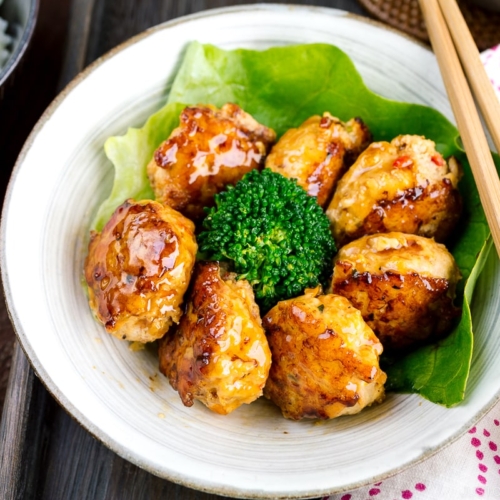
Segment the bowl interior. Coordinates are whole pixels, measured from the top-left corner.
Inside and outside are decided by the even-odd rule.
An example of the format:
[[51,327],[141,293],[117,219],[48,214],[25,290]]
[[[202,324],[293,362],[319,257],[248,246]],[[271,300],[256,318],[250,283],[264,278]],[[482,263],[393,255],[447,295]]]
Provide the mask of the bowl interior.
[[111,187],[114,172],[102,149],[108,136],[124,133],[129,126],[138,126],[163,104],[173,73],[188,42],[195,39],[228,49],[242,47],[259,49],[293,43],[323,42],[335,44],[348,53],[371,89],[389,98],[433,106],[452,120],[452,115],[434,56],[427,49],[405,36],[343,12],[328,9],[282,6],[251,6],[212,11],[167,23],[133,39],[85,71],[55,100],[30,137],[21,154],[9,188],[2,221],[2,273],[9,309],[20,341],[36,371],[59,402],[93,434],[120,455],[155,474],[194,488],[235,497],[311,497],[353,488],[383,478],[425,458],[460,436],[499,398],[500,365],[494,361],[500,351],[499,310],[500,269],[497,257],[492,253],[477,287],[473,308],[477,335],[472,372],[465,402],[449,410],[412,395],[389,395],[384,403],[367,409],[357,415],[324,422],[292,422],[285,420],[274,406],[262,399],[225,417],[211,413],[201,403],[186,409],[159,371],[153,345],[138,353],[130,350],[127,343],[112,338],[95,322],[88,307],[81,276],[91,218]]

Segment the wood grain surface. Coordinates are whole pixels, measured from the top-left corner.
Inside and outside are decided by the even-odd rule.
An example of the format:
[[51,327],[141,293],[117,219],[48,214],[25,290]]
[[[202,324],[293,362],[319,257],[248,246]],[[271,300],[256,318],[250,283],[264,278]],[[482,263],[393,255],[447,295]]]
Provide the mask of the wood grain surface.
[[[31,369],[20,347],[16,344],[0,429],[0,500],[117,499],[121,500],[164,499],[210,500],[220,497],[188,489],[156,477],[122,459],[101,444],[67,414],[46,391]],[[282,1],[269,2],[241,0],[41,0],[40,15],[32,46],[26,60],[23,73],[13,89],[0,105],[0,149],[1,153],[0,192],[3,199],[11,169],[24,141],[38,118],[59,89],[68,83],[81,69],[118,44],[149,27],[174,18],[212,8],[252,3],[291,3]],[[5,391],[1,385],[2,373],[6,382],[14,336],[3,300],[0,304],[0,369],[0,407]],[[355,0],[294,1],[294,3],[338,8],[361,14],[366,14]]]

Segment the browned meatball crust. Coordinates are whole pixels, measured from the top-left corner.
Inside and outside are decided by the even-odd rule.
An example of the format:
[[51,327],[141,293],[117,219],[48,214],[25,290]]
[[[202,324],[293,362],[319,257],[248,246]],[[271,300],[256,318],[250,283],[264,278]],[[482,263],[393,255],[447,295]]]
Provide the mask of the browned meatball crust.
[[316,197],[319,205],[324,207],[330,199],[337,181],[342,175],[346,169],[368,145],[371,139],[371,135],[368,129],[361,119],[357,118],[352,119],[345,123],[325,112],[322,117],[318,115],[312,116],[297,128],[290,129],[284,134],[273,148],[266,160],[266,167],[289,178],[297,179],[299,185],[305,189],[309,195]]
[[184,405],[191,406],[196,398],[213,411],[220,414],[228,414],[243,404],[252,402],[260,396],[268,375],[271,359],[271,355],[252,288],[246,280],[236,280],[236,274],[223,271],[217,262],[197,264],[192,288],[185,313],[174,335],[162,339],[159,350],[160,371],[168,377],[173,388],[178,391]]
[[421,235],[427,237],[432,237],[441,242],[445,240],[454,228],[461,214],[461,198],[457,187],[462,174],[461,167],[453,157],[447,163],[435,149],[435,143],[420,136],[405,135],[396,137],[391,143],[383,142],[372,143],[360,156],[339,182],[333,198],[326,212],[331,222],[333,233],[336,241],[340,246],[364,235],[394,231]]
[[182,298],[188,286],[197,250],[193,223],[179,213],[154,201],[139,201],[128,200],[118,208],[100,233],[92,233],[85,265],[85,276],[88,286],[90,306],[107,331],[118,338],[131,341],[150,342],[163,336],[171,324],[180,321]]
[[328,419],[343,415],[356,413],[368,405],[383,400],[386,376],[379,366],[379,356],[382,352],[382,346],[372,331],[363,320],[360,313],[344,298],[333,294],[317,296],[318,289],[310,290],[303,296],[280,302],[262,319],[272,353],[272,363],[268,381],[263,394],[280,407],[284,416],[290,419],[315,418]]
[[456,286],[460,278],[460,272],[452,256],[443,245],[426,238],[394,232],[385,234],[366,236],[352,242],[341,249],[334,260],[334,270],[332,282],[332,291],[347,298],[362,314],[366,322],[374,331],[386,350],[395,351],[417,346],[428,340],[437,339],[449,332],[459,311],[453,304]]
[[188,107],[183,110],[180,117],[180,126],[173,131],[168,139],[159,146],[147,168],[149,179],[154,190],[157,201],[170,206],[193,220],[201,218],[204,214],[203,207],[212,206],[214,195],[222,190],[228,185],[233,185],[248,172],[263,165],[265,155],[277,136],[274,131],[260,124],[235,104],[226,104],[219,110],[212,105]]

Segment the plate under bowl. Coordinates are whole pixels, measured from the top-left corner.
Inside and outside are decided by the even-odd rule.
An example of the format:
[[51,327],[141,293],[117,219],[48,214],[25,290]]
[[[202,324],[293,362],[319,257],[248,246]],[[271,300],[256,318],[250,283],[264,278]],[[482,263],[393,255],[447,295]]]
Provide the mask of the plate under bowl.
[[432,106],[452,120],[452,115],[434,56],[428,49],[407,37],[367,20],[337,10],[291,6],[259,5],[210,11],[160,25],[120,46],[79,75],[51,105],[27,141],[19,159],[10,184],[3,213],[1,240],[2,273],[9,310],[20,341],[34,368],[56,399],[89,431],[118,454],[157,475],[196,489],[237,497],[267,498],[274,497],[303,498],[347,490],[387,477],[427,457],[459,437],[498,400],[500,386],[499,263],[493,253],[478,284],[473,307],[476,335],[473,366],[465,402],[450,410],[413,395],[389,395],[384,403],[367,409],[357,415],[326,422],[291,422],[284,419],[276,408],[262,399],[227,416],[213,414],[200,404],[186,409],[158,370],[156,353],[148,349],[138,353],[105,333],[91,316],[81,282],[87,227],[99,204],[108,194],[114,173],[102,150],[106,137],[126,132],[127,126],[138,126],[164,102],[172,76],[188,43],[193,40],[212,43],[226,49],[241,47],[260,49],[294,43],[323,42],[337,45],[351,57],[370,88],[385,97]]

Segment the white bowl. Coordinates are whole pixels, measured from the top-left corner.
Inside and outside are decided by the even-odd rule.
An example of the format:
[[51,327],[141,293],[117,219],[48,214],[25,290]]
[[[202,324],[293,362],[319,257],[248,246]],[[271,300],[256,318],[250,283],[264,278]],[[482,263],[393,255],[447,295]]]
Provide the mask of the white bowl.
[[124,133],[127,127],[141,125],[147,116],[162,105],[169,80],[187,43],[194,38],[229,49],[239,47],[260,48],[291,43],[320,42],[335,44],[349,54],[371,89],[393,99],[428,104],[453,119],[434,56],[422,45],[380,25],[340,11],[319,8],[260,5],[211,11],[166,23],[131,40],[86,69],[51,105],[29,138],[21,154],[8,190],[2,224],[2,270],[8,305],[19,339],[33,366],[53,395],[83,426],[115,452],[152,473],[193,488],[236,497],[309,497],[347,490],[387,477],[433,454],[460,436],[498,400],[500,385],[499,264],[492,253],[477,287],[473,308],[477,335],[472,371],[465,402],[449,410],[412,395],[390,395],[383,404],[369,408],[358,415],[321,423],[286,421],[270,403],[262,399],[225,417],[209,412],[201,403],[186,409],[158,370],[156,353],[150,350],[134,353],[126,345],[106,334],[90,313],[81,282],[87,227],[98,205],[107,195],[114,175],[102,149],[107,136]]

